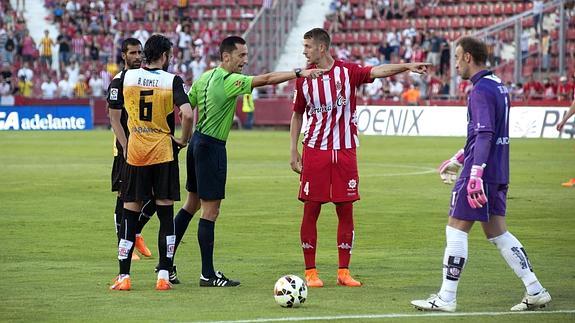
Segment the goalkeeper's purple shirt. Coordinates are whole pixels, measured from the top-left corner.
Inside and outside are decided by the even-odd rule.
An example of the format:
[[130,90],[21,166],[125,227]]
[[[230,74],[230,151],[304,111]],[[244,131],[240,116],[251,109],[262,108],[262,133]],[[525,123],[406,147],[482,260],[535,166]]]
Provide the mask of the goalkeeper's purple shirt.
[[[490,71],[482,70],[471,77],[473,88],[468,97],[468,113],[467,140],[464,149],[464,166],[460,177],[469,177],[471,166],[485,164],[483,179],[485,183],[504,184],[509,183],[509,111],[510,101],[508,90],[499,78]],[[490,140],[477,140],[483,138],[490,136]]]

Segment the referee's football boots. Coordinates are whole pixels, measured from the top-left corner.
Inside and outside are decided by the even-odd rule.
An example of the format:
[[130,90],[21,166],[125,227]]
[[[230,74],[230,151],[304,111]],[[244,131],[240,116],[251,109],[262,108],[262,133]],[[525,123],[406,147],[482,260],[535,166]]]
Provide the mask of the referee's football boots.
[[214,277],[207,278],[202,275],[200,277],[200,287],[232,287],[240,285],[239,281],[232,280],[224,276],[224,274],[219,271],[216,271]]

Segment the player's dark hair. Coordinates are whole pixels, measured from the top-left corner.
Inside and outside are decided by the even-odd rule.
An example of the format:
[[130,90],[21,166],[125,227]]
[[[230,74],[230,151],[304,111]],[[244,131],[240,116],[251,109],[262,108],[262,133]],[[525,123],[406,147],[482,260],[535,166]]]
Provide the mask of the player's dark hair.
[[131,38],[127,38],[124,40],[123,41],[121,45],[121,49],[122,53],[127,53],[128,49],[128,46],[142,46],[141,42],[138,39],[129,37]]
[[169,52],[173,45],[171,41],[166,37],[160,34],[154,34],[146,41],[144,49],[144,55],[148,63],[154,62],[160,59],[164,53]]
[[331,39],[327,31],[321,28],[314,28],[305,33],[303,37],[305,39],[312,39],[317,42],[326,46],[326,48],[329,48],[331,43]]
[[237,36],[229,36],[222,40],[219,47],[220,59],[223,59],[223,53],[230,53],[236,49],[237,49],[236,44],[246,45],[246,41],[241,37]]
[[486,44],[482,41],[476,38],[470,37],[464,37],[458,41],[457,46],[461,46],[464,52],[470,53],[476,65],[485,65],[488,57],[488,52]]

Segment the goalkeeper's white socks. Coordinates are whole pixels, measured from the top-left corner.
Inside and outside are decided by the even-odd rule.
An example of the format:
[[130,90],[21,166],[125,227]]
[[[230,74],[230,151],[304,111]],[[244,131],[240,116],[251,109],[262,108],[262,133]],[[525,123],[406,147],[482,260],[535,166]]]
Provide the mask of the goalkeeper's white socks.
[[460,276],[468,256],[468,234],[465,232],[446,225],[446,245],[443,262],[443,282],[438,295],[443,301],[450,302],[456,299],[456,294]]
[[503,234],[494,238],[487,239],[497,247],[505,260],[523,282],[529,295],[535,295],[544,289],[533,272],[533,271],[527,255],[520,241],[508,231]]

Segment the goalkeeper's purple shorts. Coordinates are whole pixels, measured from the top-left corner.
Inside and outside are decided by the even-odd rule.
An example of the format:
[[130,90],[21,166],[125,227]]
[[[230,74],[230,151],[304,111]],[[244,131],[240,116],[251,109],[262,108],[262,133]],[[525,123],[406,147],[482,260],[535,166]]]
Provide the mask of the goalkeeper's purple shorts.
[[468,204],[467,195],[467,185],[469,178],[458,178],[452,191],[450,205],[449,216],[462,220],[488,222],[490,216],[505,216],[506,212],[506,201],[508,188],[508,184],[494,184],[484,183],[484,187],[488,201],[482,208],[473,208]]

